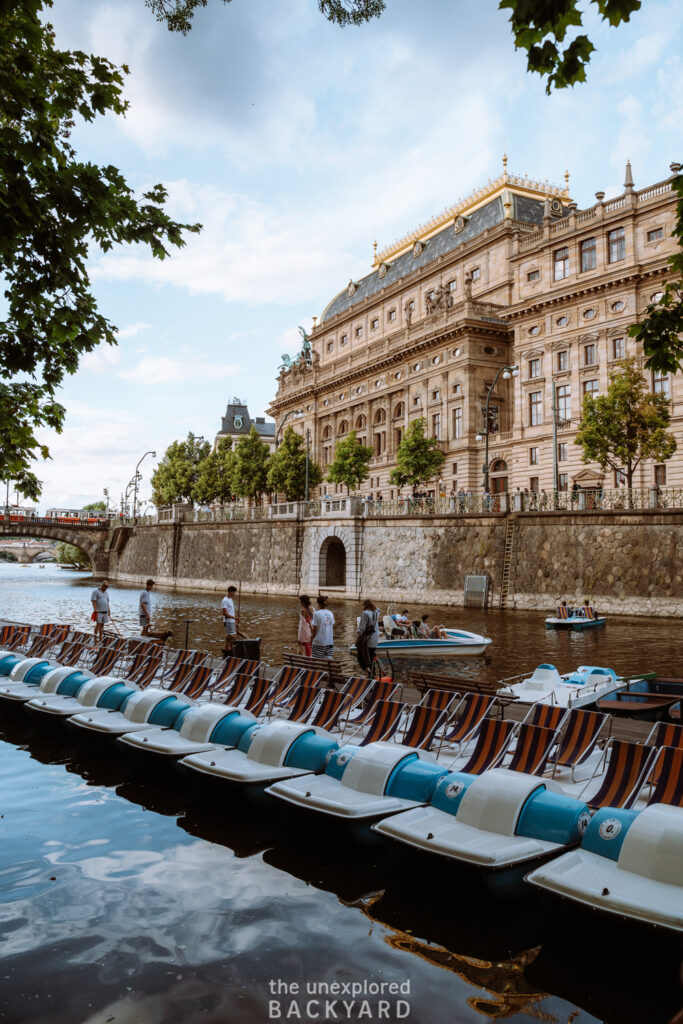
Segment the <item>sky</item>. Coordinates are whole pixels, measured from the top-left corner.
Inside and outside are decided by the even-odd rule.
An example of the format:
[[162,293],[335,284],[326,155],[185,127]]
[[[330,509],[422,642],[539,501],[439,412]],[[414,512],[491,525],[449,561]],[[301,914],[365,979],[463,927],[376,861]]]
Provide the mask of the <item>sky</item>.
[[[68,412],[62,435],[42,432],[53,457],[35,467],[44,489],[38,507],[76,507],[101,498],[105,487],[116,505],[143,454],[153,449],[160,458],[168,445],[191,431],[212,440],[233,395],[246,401],[252,416],[263,415],[275,391],[281,353],[295,354],[300,342],[297,325],[308,327],[338,290],[371,270],[373,240],[380,249],[500,173],[503,152],[508,152],[508,170],[562,185],[568,168],[571,194],[581,208],[592,204],[597,190],[619,195],[629,157],[637,189],[667,178],[671,160],[683,160],[683,4],[678,0],[646,0],[629,24],[613,30],[589,13],[586,28],[596,47],[586,84],[546,96],[544,80],[527,72],[524,54],[515,50],[506,16],[493,0],[389,0],[381,20],[342,30],[323,19],[314,0],[210,0],[187,37],[170,33],[139,0],[56,0],[51,15],[59,46],[97,53],[130,68],[125,91],[131,106],[125,118],[109,116],[75,128],[71,138],[81,158],[118,166],[136,191],[161,181],[169,190],[169,210],[176,219],[205,225],[165,262],[156,261],[144,250],[125,246],[105,255],[92,250],[89,270],[101,312],[119,328],[119,345],[86,355],[59,395]],[[148,499],[153,457],[141,463],[141,496]]]

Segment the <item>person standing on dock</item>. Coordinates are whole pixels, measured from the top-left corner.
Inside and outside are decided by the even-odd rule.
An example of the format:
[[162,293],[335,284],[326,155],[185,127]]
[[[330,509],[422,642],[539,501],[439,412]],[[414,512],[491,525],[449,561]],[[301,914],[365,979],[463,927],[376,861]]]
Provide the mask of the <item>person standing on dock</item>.
[[230,650],[237,632],[237,620],[234,603],[234,596],[237,592],[237,587],[230,585],[227,590],[227,594],[223,599],[221,603],[222,614],[226,637],[226,649]]
[[312,626],[313,612],[309,595],[301,595],[299,599],[301,607],[300,612],[298,628],[298,642],[302,654],[307,657],[311,657],[312,641]]
[[333,649],[334,645],[333,632],[335,622],[333,614],[327,607],[327,598],[321,595],[317,599],[318,609],[314,612],[312,620],[312,658],[332,659],[333,655]]
[[102,639],[105,625],[108,621],[110,616],[110,604],[108,592],[109,585],[107,580],[103,580],[93,591],[91,595],[91,600],[93,608],[93,617],[95,621],[94,635],[96,639]]
[[139,623],[141,627],[141,635],[148,636],[151,625],[151,591],[155,584],[155,580],[147,579],[145,589],[139,594]]

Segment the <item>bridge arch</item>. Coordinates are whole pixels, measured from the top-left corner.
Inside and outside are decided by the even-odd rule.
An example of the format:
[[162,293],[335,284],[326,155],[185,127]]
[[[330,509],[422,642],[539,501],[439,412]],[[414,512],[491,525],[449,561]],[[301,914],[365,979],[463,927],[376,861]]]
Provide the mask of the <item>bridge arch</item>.
[[108,530],[90,526],[80,527],[42,521],[38,523],[27,521],[19,523],[8,522],[0,515],[0,537],[11,537],[55,540],[74,545],[83,550],[90,559],[93,571],[97,573],[106,570],[106,543],[108,536]]

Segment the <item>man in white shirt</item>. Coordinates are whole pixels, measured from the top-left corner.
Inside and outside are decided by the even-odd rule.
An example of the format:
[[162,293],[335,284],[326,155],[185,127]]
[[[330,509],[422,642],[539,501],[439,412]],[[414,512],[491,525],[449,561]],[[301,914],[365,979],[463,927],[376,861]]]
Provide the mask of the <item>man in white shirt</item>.
[[109,596],[107,592],[109,585],[107,580],[103,580],[95,590],[91,593],[91,600],[95,617],[95,622],[94,635],[96,639],[102,639],[104,630],[104,626],[108,620],[110,615],[110,607]]
[[227,596],[224,597],[221,603],[222,614],[226,637],[226,649],[231,649],[234,638],[237,632],[237,627],[238,623],[235,610],[234,601],[234,596],[238,589],[233,586],[229,586],[227,590]]
[[327,609],[327,598],[321,595],[317,599],[318,609],[314,612],[311,625],[312,635],[312,657],[329,659],[333,658],[333,649],[334,645],[333,632],[335,621],[332,612]]
[[139,623],[141,627],[141,635],[145,636],[150,635],[151,617],[151,591],[155,584],[155,580],[147,579],[145,589],[139,594]]

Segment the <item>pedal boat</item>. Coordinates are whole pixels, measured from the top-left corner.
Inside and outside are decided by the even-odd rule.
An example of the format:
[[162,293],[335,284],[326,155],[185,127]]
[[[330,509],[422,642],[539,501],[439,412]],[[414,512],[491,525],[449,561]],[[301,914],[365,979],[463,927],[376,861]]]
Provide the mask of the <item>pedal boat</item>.
[[[389,638],[382,631],[377,648],[378,653],[384,651],[389,653],[391,657],[412,656],[423,656],[427,655],[436,657],[453,656],[479,656],[484,654],[492,641],[489,637],[459,629],[446,629],[447,638],[393,637]],[[351,650],[355,653],[355,646]]]
[[83,668],[62,666],[45,658],[27,658],[15,664],[6,680],[0,686],[0,700],[13,701],[17,703],[26,703],[42,693],[51,694],[58,693],[73,696],[83,684],[95,678],[94,674]]
[[553,664],[542,664],[534,670],[531,676],[519,682],[501,688],[498,692],[500,696],[513,696],[522,702],[532,704],[539,702],[550,703],[566,708],[587,708],[593,706],[599,698],[605,697],[626,686],[628,681],[618,676],[612,669],[593,666],[579,666],[575,672],[562,676]]
[[551,781],[501,768],[493,768],[478,776],[450,771],[439,779],[429,805],[415,808],[379,821],[372,828],[397,852],[411,854],[475,871],[488,889],[500,895],[520,895],[524,890],[523,878],[530,869],[578,844],[590,821],[590,813],[587,804],[562,794],[561,787]]
[[388,815],[409,809],[429,802],[437,782],[447,771],[446,767],[437,763],[433,754],[400,744],[379,741],[364,747],[345,745],[330,754],[322,775],[279,782],[269,788],[268,793],[298,807],[347,822],[369,824]]
[[192,771],[231,783],[262,788],[280,780],[305,776],[314,782],[314,773],[322,772],[329,759],[338,750],[338,741],[328,732],[320,728],[286,720],[255,724],[244,731],[234,745],[236,749],[214,748],[203,753],[192,754],[182,759],[180,764]]
[[118,711],[95,707],[91,710],[86,709],[69,717],[69,723],[87,732],[101,736],[117,737],[126,733],[140,731],[155,725],[172,727],[177,717],[187,708],[196,706],[195,702],[179,693],[173,693],[158,687],[147,687],[146,689],[132,693],[126,698]]
[[665,804],[653,804],[640,811],[604,808],[595,814],[584,836],[580,848],[532,871],[526,880],[552,901],[567,900],[574,910],[598,911],[619,920],[683,935],[683,809]]
[[118,742],[134,750],[159,756],[170,760],[206,751],[219,750],[223,747],[236,747],[243,734],[258,723],[253,713],[235,706],[206,701],[193,705],[188,705],[182,708],[171,726],[153,725],[137,731],[126,733],[118,737]]
[[561,618],[557,616],[548,616],[545,620],[545,625],[546,629],[566,629],[581,632],[593,628],[604,627],[606,623],[606,617],[590,618],[583,615],[575,614],[566,618]]

